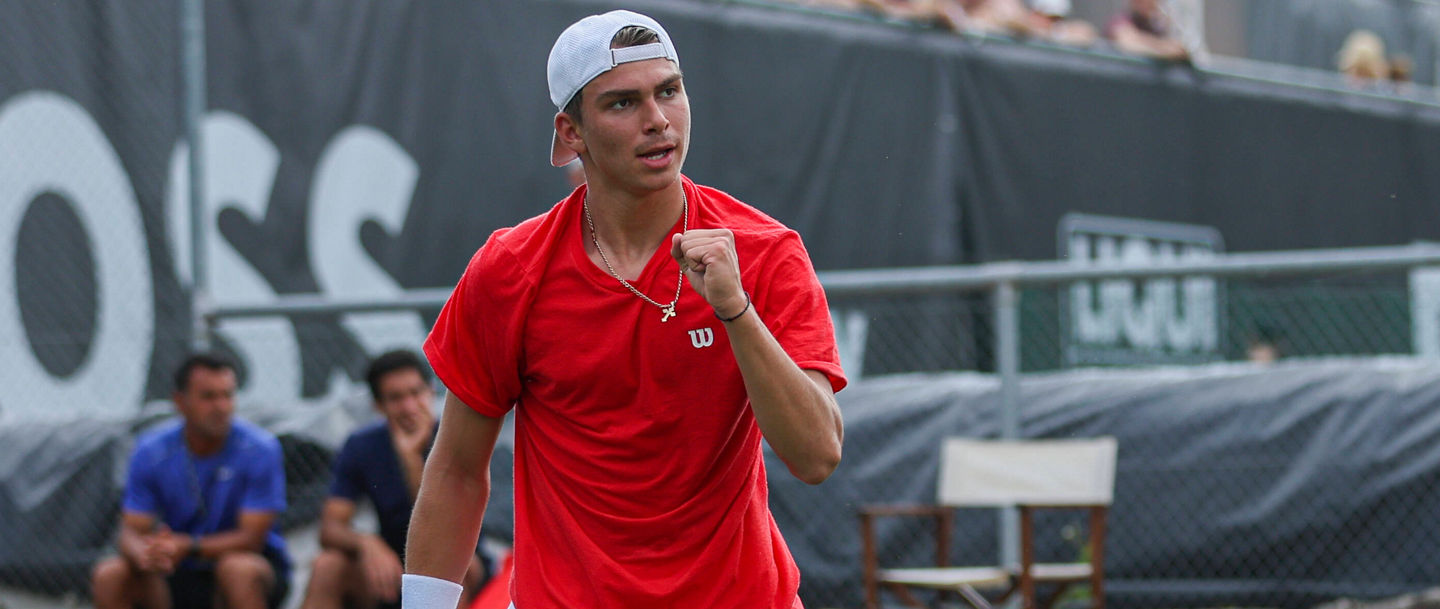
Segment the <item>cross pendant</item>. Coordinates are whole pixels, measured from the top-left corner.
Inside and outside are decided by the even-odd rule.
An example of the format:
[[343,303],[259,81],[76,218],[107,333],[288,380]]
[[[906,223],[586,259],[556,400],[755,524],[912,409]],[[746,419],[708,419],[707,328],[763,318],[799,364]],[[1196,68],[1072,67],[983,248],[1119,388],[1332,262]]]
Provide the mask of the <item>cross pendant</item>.
[[675,316],[675,306],[673,303],[670,305],[661,307],[663,313],[661,318],[662,323],[668,321],[669,318]]

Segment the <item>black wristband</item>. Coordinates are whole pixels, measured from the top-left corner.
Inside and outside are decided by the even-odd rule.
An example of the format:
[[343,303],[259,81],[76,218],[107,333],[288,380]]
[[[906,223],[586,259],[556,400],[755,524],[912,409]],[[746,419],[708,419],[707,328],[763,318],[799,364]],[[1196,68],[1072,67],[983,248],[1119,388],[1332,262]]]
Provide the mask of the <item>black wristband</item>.
[[731,317],[727,318],[721,317],[716,311],[714,314],[719,320],[726,323],[734,321],[744,315],[751,307],[751,299],[749,294],[745,291],[746,304],[742,311]]

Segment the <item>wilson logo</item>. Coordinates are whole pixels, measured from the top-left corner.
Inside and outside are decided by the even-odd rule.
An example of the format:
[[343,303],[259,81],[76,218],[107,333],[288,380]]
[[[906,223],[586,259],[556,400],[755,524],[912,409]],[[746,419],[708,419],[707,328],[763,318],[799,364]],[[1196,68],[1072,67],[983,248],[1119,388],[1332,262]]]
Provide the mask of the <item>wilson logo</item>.
[[714,335],[712,329],[707,327],[688,331],[692,345],[697,349],[713,345],[714,341]]

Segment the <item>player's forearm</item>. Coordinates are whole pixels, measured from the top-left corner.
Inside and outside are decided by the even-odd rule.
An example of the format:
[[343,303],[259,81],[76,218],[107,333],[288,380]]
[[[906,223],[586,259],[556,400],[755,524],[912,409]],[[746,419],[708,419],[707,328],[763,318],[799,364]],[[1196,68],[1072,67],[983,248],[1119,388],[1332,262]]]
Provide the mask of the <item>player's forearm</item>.
[[408,532],[405,559],[406,573],[430,576],[458,583],[462,582],[477,541],[490,486],[488,466],[475,471],[458,466],[443,454],[432,454],[426,466],[423,480],[413,512]]
[[840,463],[843,426],[835,398],[791,360],[753,308],[725,326],[758,424],[767,441],[796,477],[809,484],[818,484],[826,479]]

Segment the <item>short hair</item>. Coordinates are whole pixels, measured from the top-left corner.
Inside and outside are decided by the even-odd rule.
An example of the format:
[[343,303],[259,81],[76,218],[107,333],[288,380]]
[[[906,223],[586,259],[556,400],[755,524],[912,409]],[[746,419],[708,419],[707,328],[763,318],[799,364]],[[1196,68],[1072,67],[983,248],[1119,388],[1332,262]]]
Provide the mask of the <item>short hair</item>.
[[[627,48],[661,41],[658,33],[648,28],[637,25],[630,25],[621,29],[612,37],[611,48]],[[578,124],[582,124],[582,99],[585,86],[582,86],[565,106],[563,112],[569,115]]]
[[219,353],[211,352],[203,352],[189,355],[180,365],[175,373],[174,380],[175,391],[183,393],[187,390],[192,372],[197,368],[203,368],[214,371],[227,370],[235,372],[237,367],[233,360]]
[[381,401],[380,388],[381,379],[385,376],[398,370],[415,369],[428,386],[431,381],[430,371],[423,361],[412,351],[401,349],[385,352],[374,359],[370,364],[366,372],[366,380],[373,398],[377,402]]

